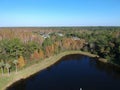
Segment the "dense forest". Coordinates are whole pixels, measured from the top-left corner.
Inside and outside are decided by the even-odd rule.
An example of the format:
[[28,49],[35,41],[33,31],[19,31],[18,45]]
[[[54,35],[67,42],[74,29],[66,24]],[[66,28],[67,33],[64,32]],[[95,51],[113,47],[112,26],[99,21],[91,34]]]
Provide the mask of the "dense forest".
[[32,64],[51,56],[67,50],[80,50],[85,52],[89,52],[93,54],[100,55],[98,56],[108,60],[108,62],[120,65],[120,27],[40,27],[42,28],[37,27],[27,28],[22,27],[20,28],[0,28],[0,66],[2,74],[7,71],[10,72],[10,70],[12,71],[16,70],[16,71],[31,65]]

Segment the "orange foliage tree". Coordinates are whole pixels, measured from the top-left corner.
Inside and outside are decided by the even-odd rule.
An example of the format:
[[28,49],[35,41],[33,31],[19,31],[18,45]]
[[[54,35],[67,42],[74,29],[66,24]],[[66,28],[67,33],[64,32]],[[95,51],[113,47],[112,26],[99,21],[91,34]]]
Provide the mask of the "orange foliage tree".
[[44,59],[44,54],[43,50],[40,49],[39,53],[40,59]]
[[37,50],[36,49],[32,55],[31,53],[31,59],[36,59],[36,60],[40,59],[44,59],[44,54],[43,50],[40,49],[39,51]]
[[70,38],[65,38],[62,43],[63,45],[64,50],[68,50],[71,49],[72,41],[72,39]]
[[52,55],[53,55],[55,50],[54,49],[54,45],[53,44],[49,46],[46,46],[45,50],[46,52],[46,56],[48,57]]
[[40,57],[38,50],[35,50],[33,54],[31,55],[31,59],[39,59]]
[[54,52],[57,53],[59,52],[60,44],[59,42],[54,42]]
[[79,49],[83,48],[84,44],[85,44],[85,40],[83,39],[75,40],[71,38],[65,38],[62,42],[62,43],[64,50],[81,50]]

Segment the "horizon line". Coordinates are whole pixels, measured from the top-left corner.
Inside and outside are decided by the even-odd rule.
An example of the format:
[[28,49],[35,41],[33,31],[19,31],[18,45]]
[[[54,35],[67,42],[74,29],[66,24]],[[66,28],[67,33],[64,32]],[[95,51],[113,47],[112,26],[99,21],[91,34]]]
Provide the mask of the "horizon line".
[[89,25],[77,26],[69,26],[65,25],[67,26],[63,26],[59,25],[61,26],[0,26],[0,28],[25,28],[32,27],[30,28],[34,27],[32,28],[37,27],[35,28],[39,27],[37,28],[48,27],[120,27],[120,25]]

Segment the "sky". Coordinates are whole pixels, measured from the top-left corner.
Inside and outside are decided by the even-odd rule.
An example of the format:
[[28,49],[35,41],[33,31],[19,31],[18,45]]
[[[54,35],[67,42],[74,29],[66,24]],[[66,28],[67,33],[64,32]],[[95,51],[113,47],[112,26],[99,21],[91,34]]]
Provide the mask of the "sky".
[[0,0],[0,27],[8,27],[31,26],[35,27],[36,26],[120,26],[120,0]]

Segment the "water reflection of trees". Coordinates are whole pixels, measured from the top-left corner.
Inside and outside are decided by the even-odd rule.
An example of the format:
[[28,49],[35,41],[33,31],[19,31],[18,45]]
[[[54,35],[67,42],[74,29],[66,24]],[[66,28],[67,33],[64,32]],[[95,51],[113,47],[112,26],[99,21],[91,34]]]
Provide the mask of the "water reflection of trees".
[[102,72],[104,72],[108,75],[110,75],[115,79],[120,79],[120,68],[115,66],[115,65],[110,64],[106,63],[108,64],[98,61],[97,59],[95,60],[96,59],[92,59],[90,60],[90,64],[93,68],[94,67],[98,70]]
[[71,61],[72,60],[79,61],[83,60],[83,59],[85,56],[78,54],[69,54],[71,55],[67,55],[63,57],[58,61],[54,64],[53,65],[46,68],[47,71],[51,71],[54,66],[57,67],[61,62],[66,61]]
[[70,54],[72,55],[67,55],[63,57],[62,57],[60,61],[69,60],[83,60],[81,59],[85,56],[78,54]]

